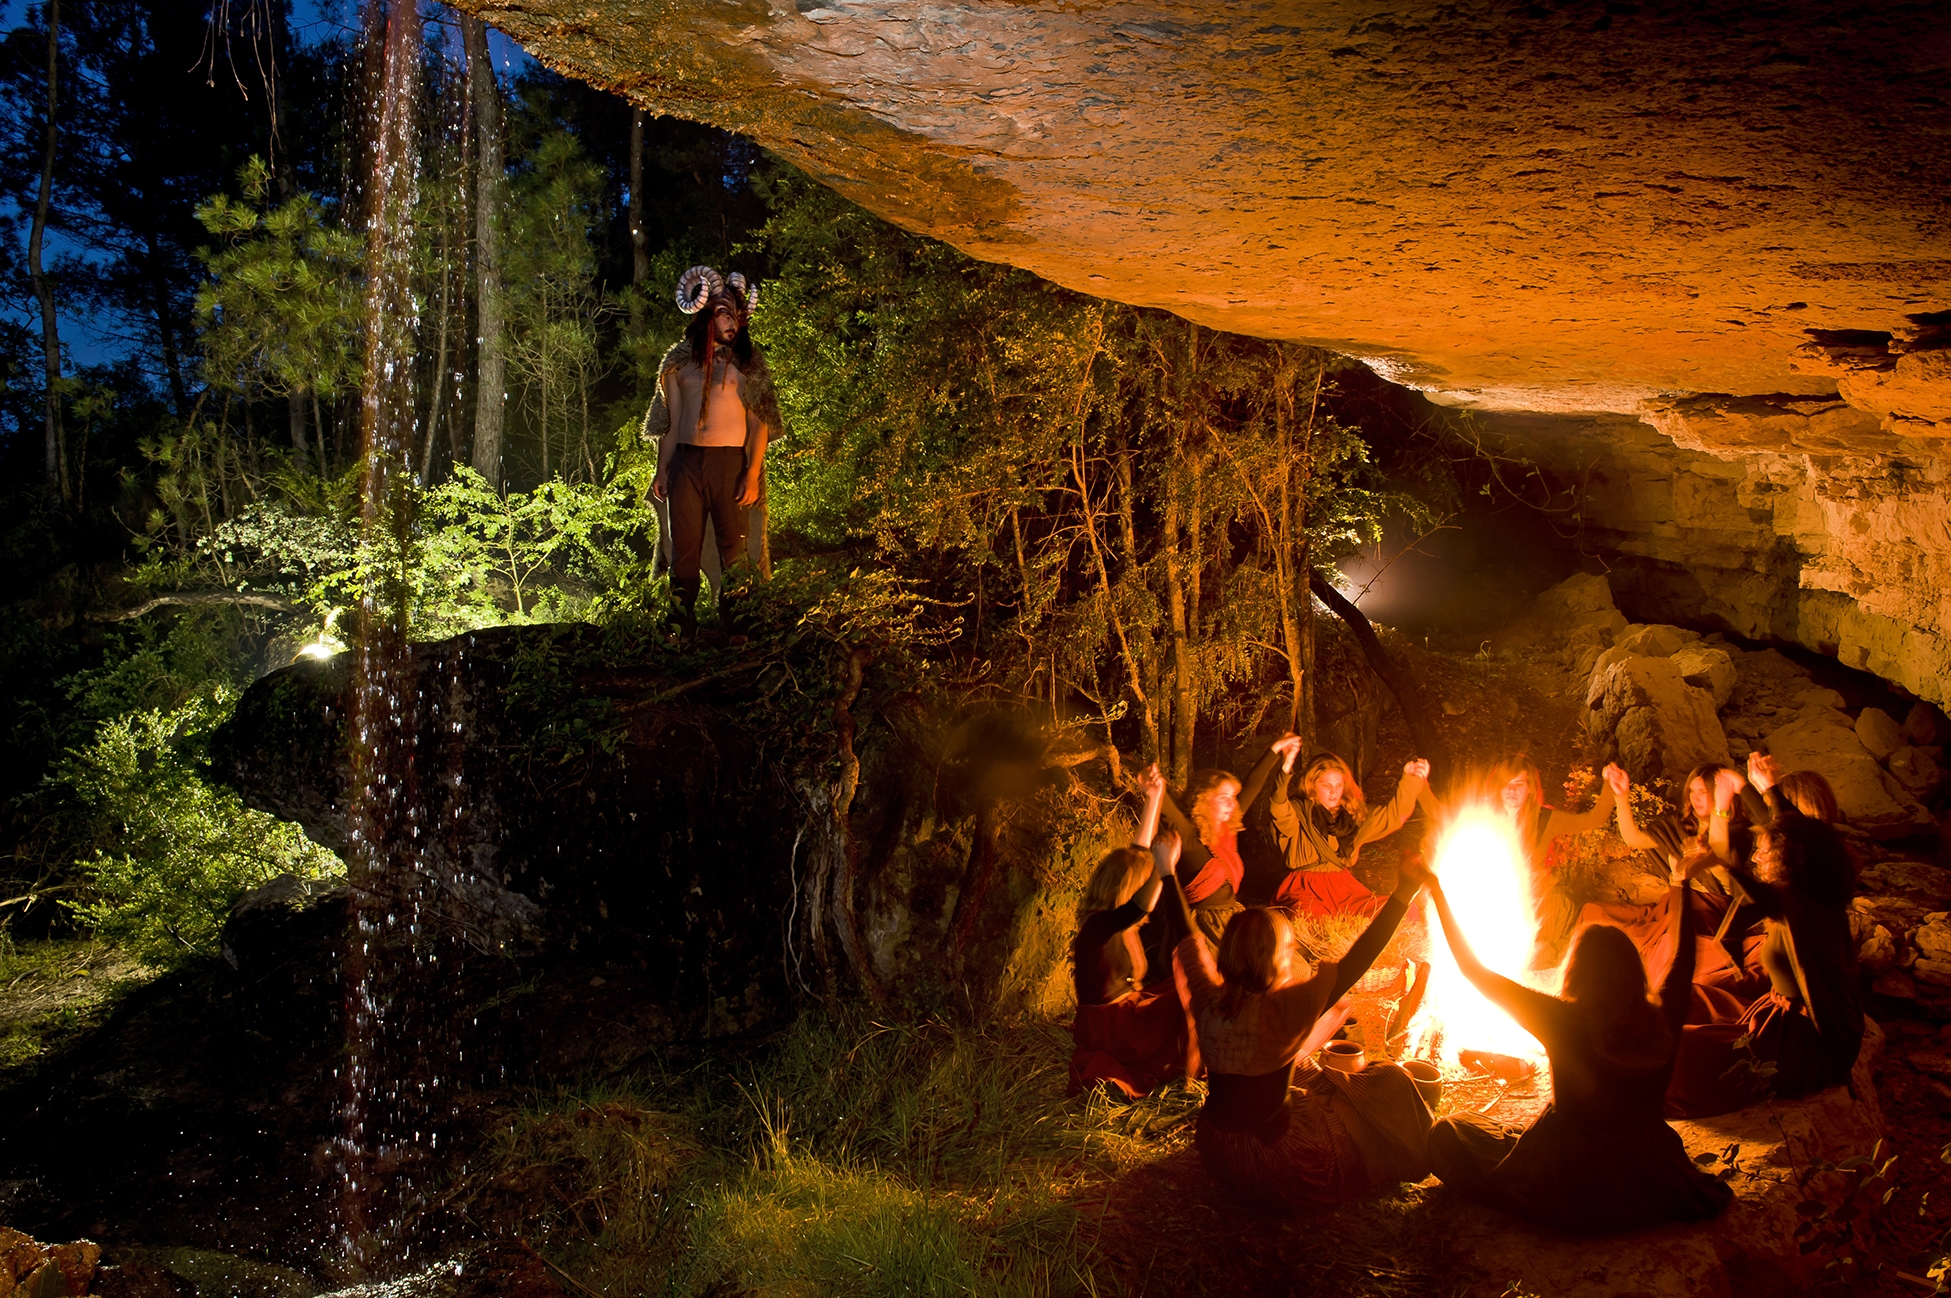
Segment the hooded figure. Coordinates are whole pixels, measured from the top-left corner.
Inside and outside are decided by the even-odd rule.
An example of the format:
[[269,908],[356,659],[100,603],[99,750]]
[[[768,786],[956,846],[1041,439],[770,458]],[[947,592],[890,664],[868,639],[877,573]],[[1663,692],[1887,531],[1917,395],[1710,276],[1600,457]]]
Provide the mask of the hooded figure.
[[[668,566],[687,635],[695,631],[695,604],[704,571],[711,571],[715,591],[724,590],[720,559],[726,567],[747,563],[762,575],[770,573],[765,541],[763,460],[768,442],[781,433],[781,419],[769,370],[747,327],[757,295],[740,274],[724,279],[707,266],[686,271],[677,286],[677,306],[692,318],[683,337],[662,358],[656,394],[642,426],[642,437],[657,448],[657,471],[650,490],[660,518],[659,560]],[[706,561],[707,526],[715,543]]]

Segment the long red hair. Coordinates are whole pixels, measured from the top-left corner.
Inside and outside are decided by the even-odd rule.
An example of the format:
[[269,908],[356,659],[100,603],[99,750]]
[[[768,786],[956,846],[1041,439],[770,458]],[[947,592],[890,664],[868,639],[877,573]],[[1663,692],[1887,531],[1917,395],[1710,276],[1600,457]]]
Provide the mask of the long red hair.
[[1216,822],[1208,800],[1215,791],[1227,784],[1232,784],[1236,797],[1242,786],[1238,778],[1225,770],[1205,769],[1194,773],[1188,785],[1188,815],[1199,831],[1201,841],[1209,848],[1217,847],[1220,833],[1224,831],[1239,832],[1243,822],[1237,804],[1231,818],[1223,824]]

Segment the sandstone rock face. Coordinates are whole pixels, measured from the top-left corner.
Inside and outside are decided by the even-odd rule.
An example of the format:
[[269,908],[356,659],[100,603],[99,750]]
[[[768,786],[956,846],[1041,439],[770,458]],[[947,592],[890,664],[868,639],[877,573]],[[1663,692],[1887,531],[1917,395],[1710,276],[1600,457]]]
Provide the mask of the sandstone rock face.
[[1511,412],[1608,412],[1643,418],[1666,437],[1633,436],[1631,419],[1585,425],[1557,461],[1570,472],[1601,466],[1582,517],[1599,554],[1643,565],[1637,581],[1614,583],[1630,612],[1800,643],[1884,676],[1937,703],[1951,702],[1951,547],[1945,440],[1951,433],[1951,260],[1942,236],[1951,147],[1937,120],[1951,84],[1951,48],[1938,6],[1921,0],[1882,5],[1837,27],[1829,10],[1802,0],[1764,12],[1731,3],[1456,7],[1409,12],[1365,0],[1220,6],[1153,0],[1080,7],[1051,0],[751,0],[714,4],[572,4],[567,0],[465,0],[547,62],[645,105],[743,132],[894,222],[1071,287],[1249,334],[1327,345],[1448,405]]
[[[1040,815],[1024,813],[1067,768],[1043,766],[1036,735],[947,725],[917,706],[856,717],[858,784],[842,833],[826,781],[796,776],[737,715],[738,695],[715,692],[711,673],[676,688],[653,667],[605,664],[583,656],[595,629],[534,627],[486,631],[411,650],[413,769],[397,779],[421,826],[412,868],[437,883],[427,921],[487,954],[532,952],[627,968],[646,981],[639,1039],[701,1039],[768,1029],[789,1019],[805,996],[884,979],[908,989],[951,975],[964,1008],[981,1014],[1038,1001],[1061,962],[1069,896],[1053,901]],[[253,684],[213,745],[213,768],[254,806],[299,822],[313,838],[342,852],[354,829],[343,726],[351,704],[350,654],[322,663],[300,662]],[[277,881],[245,897],[225,931],[225,947],[240,968],[274,968],[294,917],[311,934],[345,894],[311,897],[293,881]],[[533,745],[582,704],[584,724],[609,731],[605,746],[538,760]],[[539,660],[568,675],[567,692],[541,711],[519,677]]]
[[[1535,7],[1495,4],[1407,11],[1363,0],[1218,6],[1162,0],[1094,4],[864,0],[589,6],[561,0],[468,0],[467,4],[549,63],[663,111],[744,132],[891,220],[1073,287],[1257,336],[1317,341],[1460,400],[1504,408],[1626,410],[1659,392],[1836,393],[1835,377],[1797,373],[1791,363],[1811,329],[1864,331],[1896,339],[1951,292],[1951,264],[1938,233],[1951,156],[1925,85],[1941,90],[1950,56],[1936,7],[1918,0],[1881,6],[1837,27],[1810,3],[1760,13],[1735,4]],[[1894,408],[1936,410],[1904,389]]]
[[1595,669],[1587,695],[1587,727],[1595,737],[1610,736],[1620,761],[1637,780],[1661,777],[1679,781],[1695,766],[1710,762],[1726,764],[1731,761],[1726,737],[1708,692],[1687,684],[1673,658],[1630,656]]
[[1674,417],[1655,421],[1673,440],[1621,419],[1485,419],[1509,450],[1578,477],[1585,543],[1607,557],[1613,594],[1631,616],[1677,620],[1758,640],[1801,645],[1886,679],[1939,706],[1951,703],[1951,530],[1951,466],[1934,443],[1887,438],[1868,425],[1859,450],[1789,432],[1753,442],[1727,436],[1724,421]]
[[1867,707],[1858,715],[1855,725],[1856,734],[1863,745],[1878,761],[1884,761],[1894,754],[1898,748],[1903,746],[1903,736],[1901,728],[1895,720],[1879,708]]
[[1886,776],[1871,753],[1865,749],[1846,715],[1817,702],[1802,709],[1785,724],[1767,733],[1768,748],[1785,772],[1807,768],[1823,773],[1837,795],[1838,804],[1851,824],[1873,831],[1910,829],[1930,823],[1928,815]]
[[43,1244],[20,1231],[0,1227],[0,1294],[18,1295],[22,1298],[59,1298],[66,1295],[88,1293],[102,1253],[101,1246],[86,1240],[55,1245]]

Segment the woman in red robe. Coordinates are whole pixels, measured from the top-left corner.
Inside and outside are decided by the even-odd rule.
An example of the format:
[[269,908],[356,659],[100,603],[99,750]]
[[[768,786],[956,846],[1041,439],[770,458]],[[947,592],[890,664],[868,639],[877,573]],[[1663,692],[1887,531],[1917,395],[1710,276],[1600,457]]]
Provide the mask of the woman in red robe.
[[[1133,1099],[1185,1072],[1188,1055],[1187,1022],[1175,990],[1145,991],[1148,962],[1138,930],[1148,921],[1179,857],[1176,835],[1169,844],[1157,840],[1156,830],[1165,781],[1154,764],[1141,779],[1146,805],[1132,846],[1111,850],[1095,869],[1079,907],[1079,931],[1072,944],[1077,1012],[1073,1025],[1074,1050],[1070,1068],[1069,1093],[1074,1095],[1100,1082]],[[1173,932],[1174,943],[1186,934]]]

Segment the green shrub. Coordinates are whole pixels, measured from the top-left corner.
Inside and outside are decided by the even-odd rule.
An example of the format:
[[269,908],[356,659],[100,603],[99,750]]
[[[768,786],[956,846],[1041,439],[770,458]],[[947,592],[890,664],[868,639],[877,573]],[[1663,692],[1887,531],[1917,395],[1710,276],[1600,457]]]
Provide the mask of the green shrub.
[[298,827],[245,807],[235,793],[204,780],[200,760],[211,731],[228,715],[236,697],[227,689],[215,689],[172,709],[137,710],[104,723],[92,743],[71,753],[56,773],[97,814],[98,842],[92,856],[79,861],[86,893],[69,905],[82,923],[152,963],[169,963],[189,955],[217,951],[227,911],[238,895],[285,872],[311,878],[343,870],[338,858],[307,840]]

